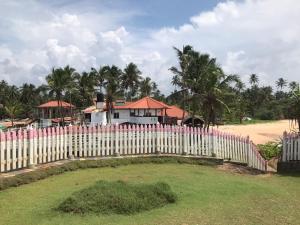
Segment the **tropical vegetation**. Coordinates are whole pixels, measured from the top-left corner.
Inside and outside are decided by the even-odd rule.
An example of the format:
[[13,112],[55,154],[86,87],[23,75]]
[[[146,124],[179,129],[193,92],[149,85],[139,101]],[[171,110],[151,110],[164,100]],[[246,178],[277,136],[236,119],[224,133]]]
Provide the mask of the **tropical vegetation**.
[[[207,54],[196,51],[192,46],[186,45],[181,49],[174,47],[178,63],[169,69],[173,74],[171,84],[175,88],[166,98],[158,88],[157,84],[149,76],[145,76],[135,63],[131,62],[122,69],[115,65],[106,65],[80,72],[68,65],[60,68],[53,68],[46,78],[46,83],[39,86],[26,83],[19,87],[8,84],[5,80],[0,81],[0,115],[0,119],[11,118],[33,118],[37,117],[35,107],[49,100],[66,101],[76,106],[80,110],[92,105],[97,93],[103,93],[109,110],[113,110],[113,102],[117,99],[124,99],[128,101],[133,101],[146,96],[150,96],[168,104],[174,104],[184,109],[193,117],[202,117],[205,122],[205,127],[221,123],[243,123],[246,117],[257,120],[291,119],[300,131],[299,85],[297,81],[289,81],[283,77],[278,78],[273,85],[262,85],[262,80],[258,74],[254,73],[248,75],[226,74],[216,59]],[[12,105],[18,105],[18,110],[13,110]],[[63,110],[60,110],[60,116],[64,119]],[[182,118],[186,117],[186,112],[182,113]]]

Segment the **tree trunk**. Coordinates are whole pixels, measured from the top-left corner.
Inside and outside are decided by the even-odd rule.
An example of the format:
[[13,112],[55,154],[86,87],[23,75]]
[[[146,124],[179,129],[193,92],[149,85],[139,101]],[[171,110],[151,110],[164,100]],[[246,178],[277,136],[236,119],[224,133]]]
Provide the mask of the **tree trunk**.
[[59,109],[60,119],[62,123],[62,127],[64,124],[64,120],[62,110],[62,106],[61,97],[59,94],[57,100],[58,98],[58,105]]
[[183,112],[181,122],[181,127],[183,125],[183,121],[185,116],[185,94],[183,91]]

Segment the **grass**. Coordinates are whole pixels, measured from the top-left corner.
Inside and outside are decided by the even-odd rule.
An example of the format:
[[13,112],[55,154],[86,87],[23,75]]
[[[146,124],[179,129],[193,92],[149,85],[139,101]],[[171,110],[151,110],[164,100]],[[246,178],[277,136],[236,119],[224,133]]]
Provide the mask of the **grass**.
[[31,183],[40,180],[44,179],[48,177],[61,174],[66,172],[79,170],[80,169],[96,168],[111,167],[115,167],[133,164],[137,164],[152,163],[158,164],[167,163],[182,163],[187,164],[208,165],[212,166],[215,165],[222,164],[224,160],[216,159],[203,159],[192,157],[182,157],[154,156],[152,157],[142,157],[126,158],[122,158],[95,160],[91,160],[77,161],[69,162],[59,166],[54,166],[42,169],[40,169],[26,173],[22,173],[12,177],[4,178],[0,178],[0,191],[7,189],[11,187],[16,187],[22,185]]
[[[65,173],[22,186],[10,188],[0,192],[0,225],[98,225],[103,224],[108,225],[117,224],[128,225],[134,224],[138,225],[147,224],[229,224],[254,224],[298,224],[300,220],[300,178],[296,176],[262,175],[255,176],[234,174],[218,170],[214,167],[207,166],[171,163],[161,164],[146,163],[145,164],[78,170]],[[96,180],[115,181],[121,180],[133,184],[152,184],[158,182],[167,182],[179,199],[173,204],[169,204],[163,207],[132,215],[99,215],[95,214],[81,215],[58,212],[55,208],[73,193],[89,187],[94,184]]]
[[166,183],[160,182],[153,184],[132,184],[122,181],[116,181],[112,182],[106,181],[99,181],[93,185],[73,194],[59,205],[58,210],[63,212],[81,214],[93,213],[100,214],[132,214],[157,208],[164,206],[170,203],[174,203],[176,200],[176,195],[171,190],[170,186]]

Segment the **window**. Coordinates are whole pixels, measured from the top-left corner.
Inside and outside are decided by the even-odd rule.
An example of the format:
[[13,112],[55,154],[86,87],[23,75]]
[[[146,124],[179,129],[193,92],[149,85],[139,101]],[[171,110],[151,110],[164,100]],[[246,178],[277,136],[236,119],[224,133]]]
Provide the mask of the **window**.
[[114,119],[119,119],[119,113],[114,113]]
[[135,112],[133,111],[130,112],[130,117],[134,117],[135,116]]

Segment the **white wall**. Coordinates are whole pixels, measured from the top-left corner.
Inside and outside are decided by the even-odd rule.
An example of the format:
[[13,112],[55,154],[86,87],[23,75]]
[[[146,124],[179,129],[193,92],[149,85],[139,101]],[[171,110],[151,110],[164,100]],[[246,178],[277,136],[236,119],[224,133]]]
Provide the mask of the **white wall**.
[[[152,117],[143,117],[144,115],[144,110],[139,110],[139,114],[137,110],[136,111],[136,115],[139,115],[139,117],[130,117],[130,110],[113,110],[113,112],[111,115],[111,123],[114,124],[120,124],[128,122],[130,123],[143,124],[157,124],[158,122],[158,117],[154,116],[155,114],[155,110],[149,110],[149,112],[151,112]],[[94,125],[100,124],[105,125],[107,124],[106,112],[92,112],[91,115],[91,124]],[[114,118],[114,113],[119,113],[119,118],[117,119]],[[157,110],[157,115],[160,115],[160,110]]]
[[106,113],[107,112],[92,112],[91,115],[91,124],[94,125],[100,124],[105,125],[107,124]]

